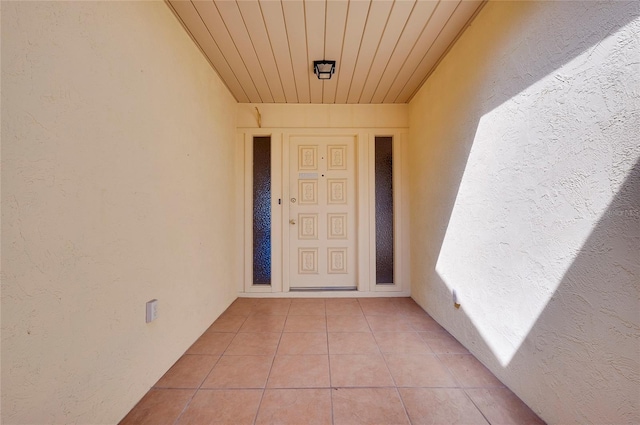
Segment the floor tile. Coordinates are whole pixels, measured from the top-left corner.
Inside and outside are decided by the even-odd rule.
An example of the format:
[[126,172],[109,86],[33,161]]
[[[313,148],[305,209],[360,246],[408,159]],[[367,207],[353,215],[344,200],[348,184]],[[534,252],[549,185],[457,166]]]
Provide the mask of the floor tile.
[[172,425],[184,409],[195,393],[195,390],[173,389],[151,389],[118,425]]
[[391,303],[399,310],[400,314],[427,314],[412,298],[408,297],[403,297],[401,298],[392,298]]
[[238,332],[282,332],[286,318],[287,316],[254,314],[248,317]]
[[541,420],[453,337],[410,298],[295,298],[238,298],[226,310],[169,370],[122,421],[124,425],[243,423],[272,424],[384,424],[397,423],[432,424],[544,424]]
[[336,333],[328,333],[329,351],[330,354],[379,354],[379,349],[373,336],[370,332],[360,332],[356,333],[344,332],[340,332]]
[[198,388],[212,369],[218,360],[220,356],[200,355],[183,355],[165,374],[154,386],[158,388]]
[[401,314],[399,310],[389,299],[383,298],[362,298],[358,300],[362,310],[365,315],[396,315]]
[[330,383],[329,374],[329,363],[327,355],[276,355],[267,384],[267,388],[324,388],[329,387]]
[[444,328],[438,324],[435,320],[428,315],[424,314],[410,314],[403,317],[406,322],[410,324],[415,331],[444,331]]
[[366,319],[370,327],[373,332],[413,332],[414,330],[412,326],[407,322],[406,322],[402,316],[386,315],[372,315],[374,316],[367,315]]
[[187,350],[186,354],[198,354],[219,355],[223,354],[236,335],[232,333],[226,333],[206,332]]
[[263,390],[199,390],[193,398],[188,407],[178,421],[178,425],[196,425],[225,424],[232,425],[253,424],[255,419],[259,404],[262,396]]
[[264,332],[260,333],[238,333],[230,344],[225,352],[226,355],[274,355],[276,351],[281,335],[280,333],[269,333]]
[[325,306],[325,299],[311,300],[306,299],[302,300],[293,299],[292,303],[288,312],[288,316],[301,315],[320,315],[324,316],[326,311]]
[[330,355],[331,383],[332,387],[372,387],[393,386],[394,384],[383,358],[380,354],[368,354],[366,355]]
[[441,354],[469,354],[468,350],[446,331],[433,331],[431,332],[419,332],[420,337],[424,340],[434,353]]
[[225,314],[220,316],[207,330],[207,332],[237,332],[248,317],[243,316],[227,315]]
[[328,354],[327,339],[327,333],[314,333],[306,332],[304,333],[284,333],[281,338],[277,353],[285,355],[314,354]]
[[412,424],[414,425],[431,424],[435,425],[439,424],[464,425],[489,425],[481,413],[461,389],[437,388],[400,388],[398,389]]
[[544,425],[545,423],[523,402],[512,392],[506,388],[486,388],[484,389],[470,389],[466,391],[476,405],[482,412],[492,425],[522,424],[531,425]]
[[327,315],[327,328],[328,332],[371,332],[368,323],[363,315],[352,315],[354,316],[342,315],[331,316]]
[[257,304],[253,308],[253,314],[264,315],[287,315],[291,304],[291,299],[259,299]]
[[471,354],[440,354],[438,356],[449,369],[461,386],[466,388],[485,387],[505,387],[486,367]]
[[311,315],[307,316],[303,315],[295,316],[297,315],[288,315],[284,328],[284,332],[326,332],[326,316],[322,315]]
[[373,425],[410,424],[401,401],[395,388],[337,388],[332,390],[332,395],[334,422],[335,425],[353,425],[357,424],[368,425]]
[[252,306],[256,305],[259,300],[258,298],[240,298],[240,297],[235,299],[231,306],[235,306],[239,305],[246,306]]
[[326,301],[326,298],[306,297],[308,298],[302,297],[300,298],[292,298],[291,301],[291,305],[298,304],[311,304],[315,303],[324,305]]
[[382,353],[414,353],[433,354],[429,347],[419,335],[415,332],[374,332],[375,339]]
[[250,303],[237,303],[238,299],[234,303],[225,310],[224,314],[229,315],[248,316],[252,313],[256,303],[248,304]]
[[395,382],[398,387],[457,387],[457,384],[449,372],[436,355],[428,354],[386,354],[385,359],[388,367]]
[[290,425],[332,425],[331,389],[267,389],[264,394],[258,413],[256,424],[258,425],[262,424],[267,425],[273,424]]
[[222,356],[202,384],[202,388],[264,388],[273,362],[273,356],[263,356],[254,355],[250,356]]
[[325,305],[326,303],[326,312],[327,316],[332,316],[337,315],[341,316],[346,315],[352,316],[351,315],[361,316],[363,313],[359,303],[356,299],[327,299]]

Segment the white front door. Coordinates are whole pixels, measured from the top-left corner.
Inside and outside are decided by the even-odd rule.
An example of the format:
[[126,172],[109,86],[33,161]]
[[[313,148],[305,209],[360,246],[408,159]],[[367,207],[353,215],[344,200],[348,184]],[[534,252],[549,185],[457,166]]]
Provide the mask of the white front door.
[[356,136],[290,136],[289,191],[289,289],[340,289],[355,288],[357,284],[357,206],[356,183]]

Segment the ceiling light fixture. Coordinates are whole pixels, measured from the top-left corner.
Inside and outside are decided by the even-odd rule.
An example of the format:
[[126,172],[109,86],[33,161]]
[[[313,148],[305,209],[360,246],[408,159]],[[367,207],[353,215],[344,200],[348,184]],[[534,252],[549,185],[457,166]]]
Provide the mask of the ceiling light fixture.
[[320,80],[326,80],[331,78],[335,71],[335,67],[336,61],[321,60],[321,61],[313,61],[314,67],[314,72]]

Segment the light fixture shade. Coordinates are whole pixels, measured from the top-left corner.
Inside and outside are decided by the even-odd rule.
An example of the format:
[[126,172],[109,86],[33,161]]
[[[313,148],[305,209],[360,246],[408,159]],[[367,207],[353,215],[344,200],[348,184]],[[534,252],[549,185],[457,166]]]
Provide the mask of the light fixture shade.
[[335,71],[335,67],[336,61],[320,60],[322,61],[314,61],[314,72],[318,78],[322,80],[331,78]]

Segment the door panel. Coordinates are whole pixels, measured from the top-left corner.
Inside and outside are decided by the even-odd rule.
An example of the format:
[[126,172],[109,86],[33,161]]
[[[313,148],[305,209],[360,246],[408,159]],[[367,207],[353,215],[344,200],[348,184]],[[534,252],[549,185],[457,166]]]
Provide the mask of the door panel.
[[289,207],[289,285],[291,289],[318,288],[336,289],[356,287],[357,265],[357,217],[355,136],[292,136],[290,140],[289,171],[290,192]]

